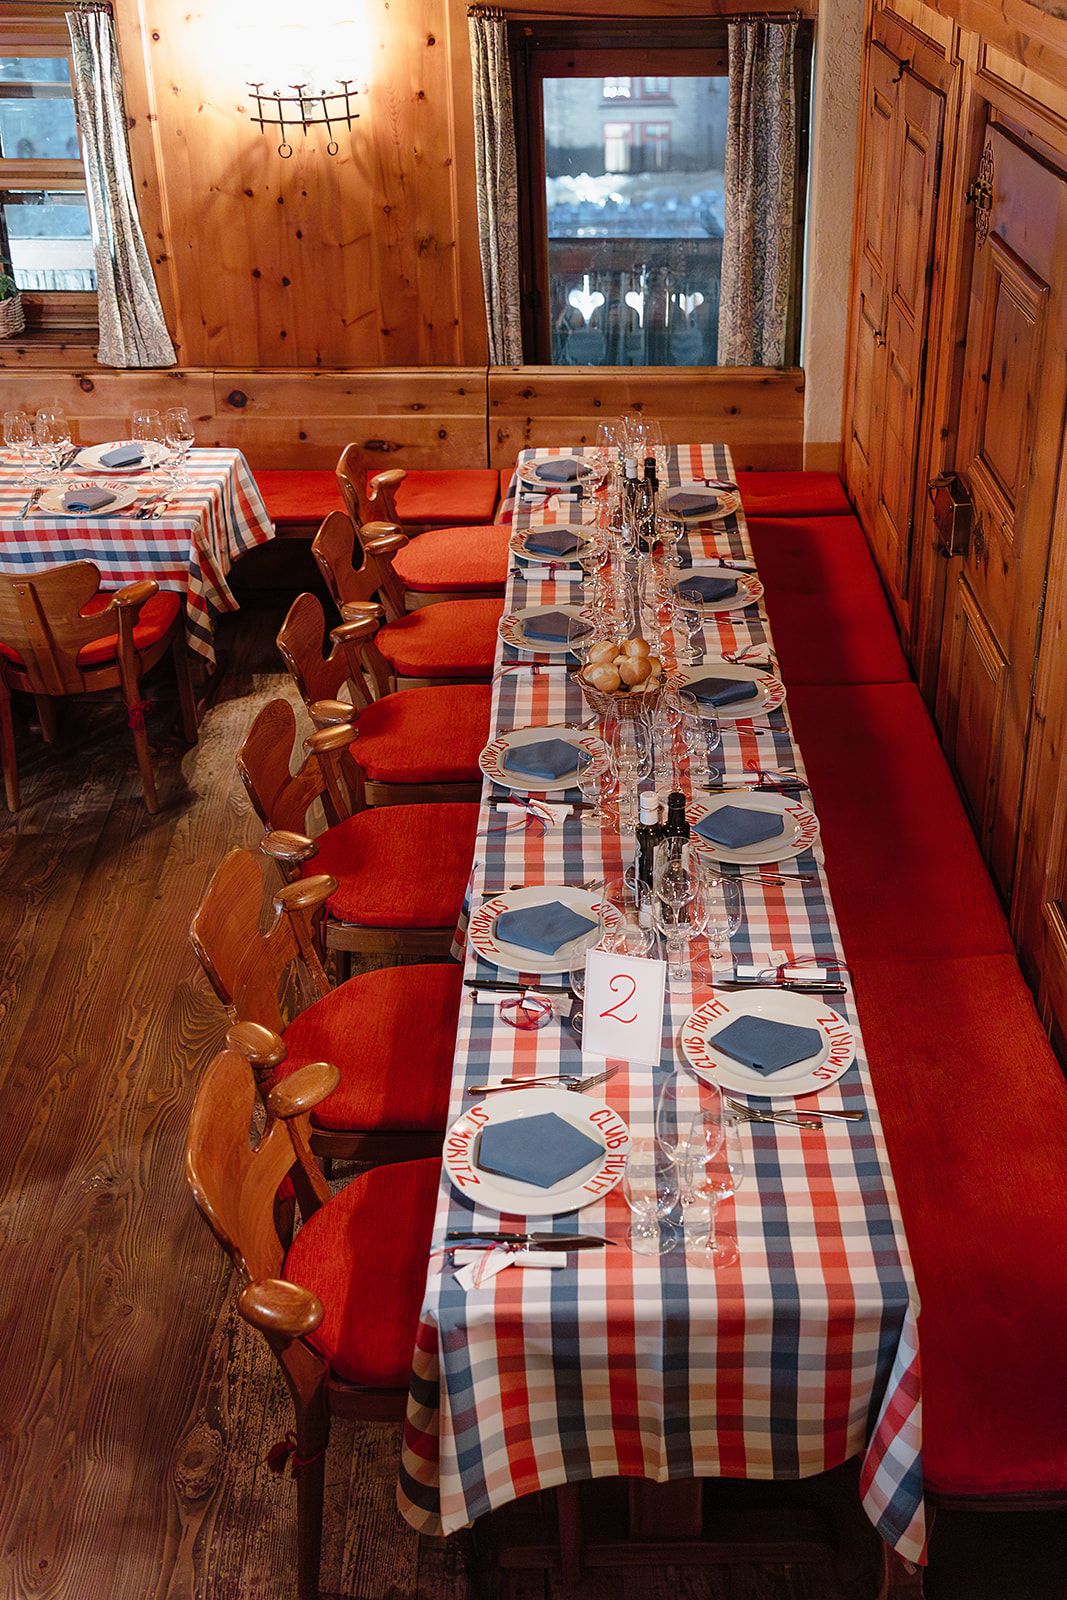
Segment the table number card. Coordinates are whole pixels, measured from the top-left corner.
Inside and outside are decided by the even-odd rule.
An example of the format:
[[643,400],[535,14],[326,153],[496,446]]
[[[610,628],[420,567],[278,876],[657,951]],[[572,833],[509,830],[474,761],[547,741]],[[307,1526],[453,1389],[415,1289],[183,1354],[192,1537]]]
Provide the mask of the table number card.
[[594,950],[587,955],[582,1037],[583,1053],[623,1059],[632,1063],[655,1066],[661,1059],[667,964],[661,960],[621,956],[608,951]]

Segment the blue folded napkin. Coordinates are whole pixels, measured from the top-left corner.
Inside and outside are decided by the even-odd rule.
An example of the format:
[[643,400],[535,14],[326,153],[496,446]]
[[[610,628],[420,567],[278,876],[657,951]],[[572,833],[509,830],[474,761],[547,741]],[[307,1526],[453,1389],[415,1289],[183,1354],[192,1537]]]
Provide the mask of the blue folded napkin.
[[710,1044],[732,1059],[764,1075],[769,1075],[819,1054],[823,1038],[817,1029],[781,1023],[765,1017],[744,1016],[738,1018],[709,1039]]
[[577,459],[564,457],[549,460],[536,465],[534,469],[535,476],[542,481],[550,483],[572,483],[578,480],[581,464]]
[[715,706],[725,706],[742,702],[758,696],[758,685],[751,680],[710,676],[686,684],[683,692],[693,694],[700,703]]
[[546,955],[553,956],[563,946],[594,930],[597,925],[595,921],[578,913],[557,900],[501,913],[495,920],[495,935],[499,941]]
[[699,595],[702,602],[707,603],[735,596],[738,591],[737,579],[713,576],[689,575],[676,586],[681,595],[686,599],[692,594]]
[[715,810],[696,825],[695,831],[703,838],[729,849],[735,849],[756,844],[782,835],[784,831],[784,818],[777,813],[728,805]]
[[718,509],[720,502],[719,496],[711,492],[677,491],[668,496],[668,504],[672,511],[683,516],[692,516],[704,513],[713,513]]
[[[523,633],[529,639],[557,642],[566,642],[569,638],[573,618],[567,613],[560,611],[551,611],[523,618]],[[585,622],[582,626],[582,633],[592,632],[592,625]]]
[[507,771],[545,779],[556,779],[581,769],[589,762],[589,755],[568,742],[560,739],[548,739],[519,746],[512,746],[505,755],[503,766]]
[[119,446],[102,454],[99,458],[102,464],[110,468],[114,468],[138,465],[145,459],[143,447],[139,444],[132,443]]
[[103,509],[115,501],[116,494],[100,488],[89,487],[80,489],[70,489],[63,495],[62,504],[64,509],[73,512],[91,512]]
[[527,533],[525,548],[527,552],[540,555],[557,556],[573,553],[578,547],[580,542],[577,536],[563,529],[545,528]]
[[491,1125],[480,1134],[474,1164],[483,1171],[548,1189],[604,1157],[604,1146],[555,1113],[544,1113]]

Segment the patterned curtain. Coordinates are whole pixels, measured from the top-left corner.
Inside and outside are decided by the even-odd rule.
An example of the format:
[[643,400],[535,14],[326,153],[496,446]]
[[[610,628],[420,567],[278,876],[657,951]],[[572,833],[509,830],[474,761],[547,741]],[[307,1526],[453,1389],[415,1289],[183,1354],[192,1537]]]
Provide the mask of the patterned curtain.
[[65,13],[72,46],[75,107],[85,166],[99,305],[99,361],[118,368],[172,366],[176,359],[164,318],[138,217],[127,142],[127,127],[120,67],[111,16],[100,10],[82,9]]
[[785,363],[786,328],[792,272],[794,210],[796,189],[796,103],[794,62],[797,22],[742,21],[729,24],[729,86],[725,186],[725,222],[720,296],[718,361],[722,365],[780,366]]
[[519,257],[518,184],[511,82],[507,47],[506,22],[502,12],[472,9],[468,14],[473,71],[476,175],[481,257],[489,339],[489,360],[492,365],[517,365],[522,363]]

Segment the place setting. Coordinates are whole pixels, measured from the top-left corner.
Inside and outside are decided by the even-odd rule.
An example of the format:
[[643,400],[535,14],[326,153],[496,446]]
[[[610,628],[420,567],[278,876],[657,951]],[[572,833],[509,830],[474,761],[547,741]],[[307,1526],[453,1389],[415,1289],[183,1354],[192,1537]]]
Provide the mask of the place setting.
[[676,518],[689,528],[705,523],[720,522],[741,510],[741,497],[736,485],[687,481],[661,491],[659,508],[662,513]]
[[520,794],[554,793],[580,787],[583,772],[591,763],[600,771],[610,764],[610,751],[598,734],[564,726],[532,727],[513,729],[487,745],[479,757],[479,765],[483,774],[495,783]]
[[740,866],[783,863],[792,860],[814,848],[819,837],[819,823],[815,813],[795,797],[751,789],[719,794],[695,792],[687,807],[691,842],[695,849],[716,862]]
[[670,676],[681,700],[699,716],[716,719],[721,723],[765,716],[781,707],[786,701],[786,687],[779,677],[753,666],[721,660],[710,660],[679,666]]
[[502,616],[498,625],[499,636],[503,642],[521,653],[567,657],[576,638],[592,637],[594,626],[593,614],[579,605],[531,605]]

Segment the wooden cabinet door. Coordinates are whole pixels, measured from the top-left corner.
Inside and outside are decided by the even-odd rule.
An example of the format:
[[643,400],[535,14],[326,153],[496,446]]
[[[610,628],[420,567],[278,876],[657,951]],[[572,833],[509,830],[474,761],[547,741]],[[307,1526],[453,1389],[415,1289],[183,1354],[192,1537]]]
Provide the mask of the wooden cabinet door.
[[1067,388],[1067,182],[1001,130],[990,128],[982,165],[992,173],[991,204],[976,214],[978,232],[971,280],[957,464],[974,500],[974,527],[967,556],[954,562],[947,595],[938,690],[938,715],[944,738],[994,876],[1006,899],[1011,895],[1022,783],[1031,713],[1032,684],[1042,611]]
[[873,516],[868,524],[875,555],[891,593],[907,597],[931,272],[944,105],[943,96],[910,73],[905,73],[897,90],[893,179],[894,243],[888,263],[884,324],[881,441],[873,487]]

